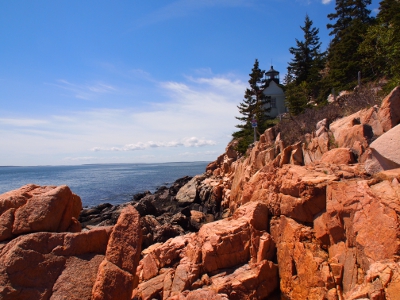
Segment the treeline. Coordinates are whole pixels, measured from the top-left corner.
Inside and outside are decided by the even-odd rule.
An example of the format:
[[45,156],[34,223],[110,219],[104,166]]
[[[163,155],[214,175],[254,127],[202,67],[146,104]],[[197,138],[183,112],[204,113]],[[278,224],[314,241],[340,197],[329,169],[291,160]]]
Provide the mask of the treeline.
[[[289,52],[294,56],[288,64],[287,73],[284,79],[284,87],[286,98],[286,104],[292,117],[303,113],[309,108],[322,107],[326,105],[328,95],[344,90],[351,90],[358,85],[358,74],[361,74],[362,85],[372,82],[385,81],[384,92],[388,91],[400,84],[400,0],[381,0],[377,17],[372,17],[368,7],[372,0],[336,0],[335,11],[327,16],[329,20],[327,25],[332,39],[326,51],[322,51],[318,28],[314,27],[312,21],[308,15],[305,16],[304,26],[299,26],[303,32],[303,39],[296,39],[296,45],[289,48]],[[239,130],[232,135],[240,140],[238,150],[244,153],[252,140],[251,120],[255,115],[261,116],[262,107],[259,102],[265,83],[262,77],[266,73],[258,68],[257,59],[249,79],[250,88],[246,90],[243,102],[238,106],[241,116],[236,118],[242,122],[236,126]],[[274,123],[265,119],[266,111],[262,111],[264,116],[258,121],[261,125],[260,132]],[[267,98],[260,101],[268,102]]]
[[320,51],[321,44],[318,37],[319,29],[313,27],[313,23],[307,15],[304,24],[301,28],[304,33],[302,41],[296,40],[296,47],[292,47],[288,50],[294,56],[288,67],[288,72],[285,78],[287,105],[291,113],[296,115],[302,112],[311,105],[325,105],[328,94],[346,90],[353,89],[358,83],[358,76],[360,72],[363,84],[382,79],[387,80],[386,89],[390,89],[399,84],[400,78],[400,0],[384,0],[380,2],[379,12],[376,18],[373,18],[367,6],[371,4],[371,0],[336,0],[335,12],[327,16],[330,21],[327,25],[332,39],[325,53]]

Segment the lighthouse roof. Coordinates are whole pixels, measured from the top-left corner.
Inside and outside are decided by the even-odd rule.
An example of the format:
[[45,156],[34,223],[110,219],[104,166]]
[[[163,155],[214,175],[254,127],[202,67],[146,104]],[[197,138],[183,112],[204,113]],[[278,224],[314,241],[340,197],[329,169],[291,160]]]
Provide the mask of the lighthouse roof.
[[279,72],[274,69],[272,65],[270,70],[265,73],[267,74],[278,74]]

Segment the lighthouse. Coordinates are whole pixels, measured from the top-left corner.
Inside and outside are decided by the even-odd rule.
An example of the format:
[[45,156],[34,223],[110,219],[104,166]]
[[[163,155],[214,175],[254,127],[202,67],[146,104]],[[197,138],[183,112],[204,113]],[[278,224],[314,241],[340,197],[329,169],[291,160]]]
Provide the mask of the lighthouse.
[[287,112],[287,109],[285,105],[285,95],[283,90],[280,85],[279,80],[279,72],[271,66],[270,70],[265,73],[266,87],[263,92],[266,96],[270,97],[271,101],[269,105],[270,105],[270,110],[268,113],[268,117],[275,118]]

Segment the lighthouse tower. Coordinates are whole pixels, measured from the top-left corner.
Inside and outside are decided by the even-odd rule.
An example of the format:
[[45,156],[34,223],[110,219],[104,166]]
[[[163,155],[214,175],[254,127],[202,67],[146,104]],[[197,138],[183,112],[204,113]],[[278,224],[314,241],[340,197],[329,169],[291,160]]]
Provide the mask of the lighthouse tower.
[[270,83],[272,81],[277,82],[275,83],[279,84],[279,72],[275,70],[274,69],[272,65],[271,68],[268,72],[265,73],[267,82]]
[[271,100],[270,104],[270,110],[268,114],[270,118],[275,118],[282,114],[286,113],[287,111],[285,104],[285,95],[283,90],[280,86],[279,81],[279,72],[277,71],[271,66],[270,70],[265,73],[266,77],[266,87],[263,92],[265,96],[269,96]]

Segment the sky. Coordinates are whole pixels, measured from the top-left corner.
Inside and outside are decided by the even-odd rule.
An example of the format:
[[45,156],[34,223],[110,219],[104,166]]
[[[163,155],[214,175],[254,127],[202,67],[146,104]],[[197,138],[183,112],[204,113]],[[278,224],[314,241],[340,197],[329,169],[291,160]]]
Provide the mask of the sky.
[[[72,165],[106,163],[153,163],[187,161],[213,161],[223,153],[239,123],[235,116],[239,116],[237,106],[242,100],[255,59],[259,61],[261,69],[269,70],[271,65],[280,72],[281,82],[292,57],[288,49],[296,44],[295,39],[303,40],[302,25],[307,14],[320,31],[319,36],[324,51],[331,39],[326,28],[328,14],[334,12],[335,1],[323,0],[116,0],[31,0],[0,1],[0,166]],[[376,13],[380,1],[373,0],[370,8]]]

